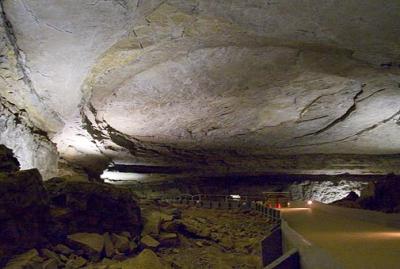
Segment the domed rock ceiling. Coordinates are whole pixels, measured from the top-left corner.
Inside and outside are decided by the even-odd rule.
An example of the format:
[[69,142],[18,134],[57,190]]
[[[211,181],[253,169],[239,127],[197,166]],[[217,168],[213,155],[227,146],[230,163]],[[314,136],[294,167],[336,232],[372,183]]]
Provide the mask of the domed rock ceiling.
[[98,172],[112,162],[119,164],[178,167],[197,175],[256,174],[280,172],[294,173],[329,174],[343,173],[366,174],[400,173],[400,3],[396,1],[322,1],[313,0],[291,1],[219,1],[203,0],[181,1],[116,0],[112,1],[4,0],[2,4],[4,24],[2,35],[8,64],[14,58],[15,74],[22,74],[24,86],[17,76],[13,81],[1,71],[4,84],[15,89],[2,90],[2,97],[27,114],[32,125],[46,132],[64,159]]

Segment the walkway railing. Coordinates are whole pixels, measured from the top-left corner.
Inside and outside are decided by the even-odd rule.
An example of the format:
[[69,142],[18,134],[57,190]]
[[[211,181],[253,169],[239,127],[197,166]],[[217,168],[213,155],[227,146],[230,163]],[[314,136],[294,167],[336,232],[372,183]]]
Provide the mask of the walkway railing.
[[[289,268],[298,269],[299,259],[297,250],[294,250],[293,253],[285,254],[287,256],[282,256],[282,246],[281,223],[281,216],[280,211],[274,208],[267,207],[262,200],[262,196],[258,196],[233,197],[230,195],[205,195],[199,194],[195,195],[187,194],[165,197],[159,199],[172,204],[180,204],[212,209],[220,209],[225,210],[238,209],[255,211],[266,217],[273,224],[270,228],[270,234],[268,235],[260,242],[261,246],[261,254],[262,266],[264,267],[280,257],[281,259],[277,265],[267,268]],[[290,267],[281,267],[281,265],[287,265]]]
[[182,204],[205,208],[214,209],[232,210],[233,209],[250,210],[258,212],[276,224],[280,224],[281,218],[280,211],[276,209],[265,206],[263,202],[259,200],[263,196],[245,196],[238,199],[233,198],[228,195],[208,195],[198,194],[194,195],[188,194],[184,194],[182,195],[172,196],[161,198],[161,200],[171,203],[176,204]]

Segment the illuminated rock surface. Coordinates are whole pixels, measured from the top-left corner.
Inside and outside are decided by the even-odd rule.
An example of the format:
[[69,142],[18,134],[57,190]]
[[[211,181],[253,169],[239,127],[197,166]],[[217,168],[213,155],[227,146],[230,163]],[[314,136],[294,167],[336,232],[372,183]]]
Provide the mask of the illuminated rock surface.
[[[151,202],[143,203],[143,224],[135,192],[145,198],[172,193],[201,193],[231,195],[254,194],[263,195],[263,191],[290,191],[294,199],[310,199],[327,203],[342,199],[350,192],[365,192],[368,183],[379,181],[374,195],[351,201],[361,207],[398,213],[398,185],[383,180],[388,173],[400,174],[400,2],[368,0],[331,1],[311,0],[236,0],[232,1],[216,0],[2,0],[0,6],[0,142],[12,151],[0,149],[1,166],[0,211],[1,219],[0,262],[2,266],[11,255],[28,251],[14,262],[29,266],[42,263],[51,268],[64,266],[78,268],[100,262],[99,267],[124,268],[162,267],[173,264],[186,268],[233,266],[233,262],[252,269],[259,261],[256,244],[263,235],[260,227],[270,225],[247,213],[223,214],[200,212],[185,207],[180,211]],[[137,183],[128,189],[90,181],[101,181],[100,174],[103,181]],[[38,170],[16,171],[20,168]],[[252,177],[259,177],[260,185]]]
[[[398,17],[400,6],[395,0],[383,3],[375,1],[290,1],[159,1],[86,1],[76,2],[48,0],[30,1],[4,0],[2,4],[1,43],[1,93],[2,115],[8,119],[2,126],[1,140],[14,150],[23,168],[37,167],[47,179],[57,170],[57,155],[99,174],[111,160],[117,163],[187,167],[193,171],[188,174],[201,175],[206,170],[216,174],[281,172],[298,173],[368,173],[373,174],[398,173],[400,97],[399,36]],[[38,152],[36,161],[29,157]],[[46,164],[41,158],[53,161]]]

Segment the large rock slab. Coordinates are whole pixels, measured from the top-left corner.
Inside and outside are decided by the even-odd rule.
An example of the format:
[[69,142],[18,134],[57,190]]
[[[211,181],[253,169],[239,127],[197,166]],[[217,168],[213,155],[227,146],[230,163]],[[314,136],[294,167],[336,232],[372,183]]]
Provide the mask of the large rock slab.
[[143,213],[143,219],[144,225],[142,233],[144,235],[148,234],[150,235],[157,236],[160,232],[161,227],[162,223],[166,222],[171,221],[173,220],[173,216],[160,211],[154,210],[144,210]]
[[164,268],[163,264],[161,263],[160,259],[153,251],[149,249],[144,249],[138,256],[134,258],[129,259],[121,263],[120,265],[122,269],[151,269],[160,268],[160,269]]
[[54,178],[44,183],[48,191],[52,207],[53,220],[57,224],[55,234],[70,234],[78,232],[89,232],[102,234],[105,232],[120,232],[127,231],[135,236],[139,234],[141,229],[141,220],[140,209],[136,201],[129,190],[106,184],[87,182],[69,182],[60,178]]
[[[41,156],[53,157],[55,147],[37,130],[18,123],[22,115],[33,120],[37,127],[50,133],[62,157],[101,174],[107,162],[171,166],[189,166],[190,173],[202,177],[207,170],[209,174],[290,172],[295,173],[400,173],[396,163],[384,164],[386,154],[398,154],[400,147],[398,133],[399,30],[397,24],[400,7],[398,1],[382,4],[373,0],[342,2],[337,0],[318,3],[309,0],[269,2],[260,0],[246,1],[163,1],[101,1],[58,4],[56,0],[19,1],[5,0],[2,6],[4,10],[1,25],[3,59],[0,86],[3,104],[14,103],[16,109],[1,118],[2,141],[8,142],[23,160],[21,167],[39,167],[44,172],[56,166],[56,158],[33,159],[35,150],[39,147]],[[379,154],[379,158],[354,166],[344,162],[338,165],[333,154],[340,154],[351,159],[359,159],[348,154]],[[320,161],[316,167],[311,167],[301,154],[322,154],[328,162]],[[275,162],[282,155],[290,157]],[[133,173],[132,178],[142,177]]]
[[0,174],[0,265],[11,255],[16,254],[40,245],[46,242],[47,232],[50,220],[48,198],[46,190],[42,184],[41,176],[37,170],[33,169],[9,174]]
[[12,150],[3,145],[0,145],[0,171],[5,172],[15,172],[19,170],[20,166],[19,162],[18,161],[14,156]]
[[36,249],[32,249],[22,254],[16,256],[11,259],[4,268],[5,269],[13,269],[34,268],[41,268],[43,260],[39,255],[38,251]]
[[82,249],[90,256],[97,256],[99,257],[103,250],[104,246],[104,238],[102,235],[94,233],[76,233],[74,234],[68,235],[67,238],[71,245]]
[[144,248],[148,248],[153,250],[157,249],[158,246],[160,246],[160,242],[159,242],[155,239],[149,235],[145,235],[145,236],[141,238],[141,244]]
[[118,235],[114,233],[111,236],[112,241],[116,250],[120,253],[125,253],[129,252],[130,248],[130,242],[128,238],[124,236]]

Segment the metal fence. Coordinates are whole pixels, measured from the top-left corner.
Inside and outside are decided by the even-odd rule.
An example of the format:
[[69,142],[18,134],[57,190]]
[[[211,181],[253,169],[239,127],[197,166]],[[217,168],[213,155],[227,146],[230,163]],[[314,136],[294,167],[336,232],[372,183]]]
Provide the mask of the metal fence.
[[281,220],[280,211],[276,209],[272,208],[266,207],[262,201],[257,201],[260,197],[253,196],[255,197],[246,196],[239,199],[234,199],[229,196],[225,195],[207,195],[199,194],[195,195],[187,194],[182,194],[184,195],[165,197],[160,200],[175,204],[181,204],[204,208],[213,209],[233,210],[232,209],[250,210],[258,212],[263,216],[275,223],[280,224]]

